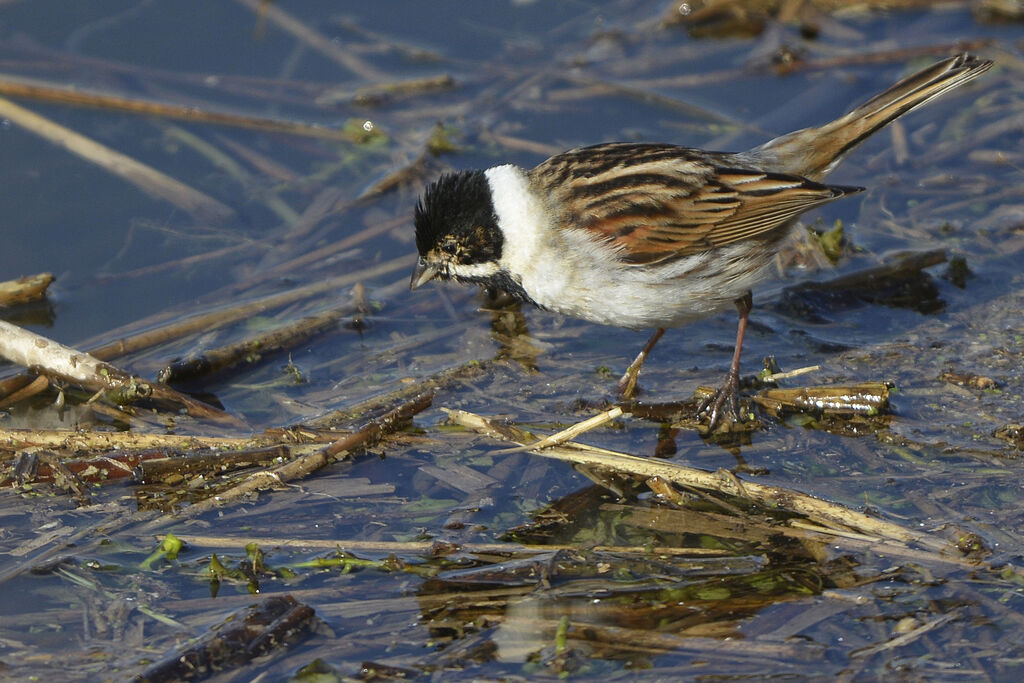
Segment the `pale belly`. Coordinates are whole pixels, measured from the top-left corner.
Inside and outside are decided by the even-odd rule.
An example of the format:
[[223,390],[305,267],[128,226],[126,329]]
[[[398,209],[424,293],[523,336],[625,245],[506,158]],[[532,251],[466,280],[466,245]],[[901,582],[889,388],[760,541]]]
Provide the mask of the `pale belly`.
[[612,262],[593,261],[592,254],[579,258],[566,258],[566,251],[550,264],[539,264],[522,278],[522,286],[535,302],[544,308],[596,323],[636,329],[681,326],[731,307],[734,301],[769,275],[770,253],[743,244],[716,250],[712,255],[698,254],[661,266],[630,266]]

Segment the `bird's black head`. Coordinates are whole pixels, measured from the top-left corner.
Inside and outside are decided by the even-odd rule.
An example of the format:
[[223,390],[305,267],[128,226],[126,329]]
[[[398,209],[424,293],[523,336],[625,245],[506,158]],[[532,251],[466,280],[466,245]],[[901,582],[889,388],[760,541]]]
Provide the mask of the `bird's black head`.
[[419,259],[410,285],[415,288],[434,278],[484,281],[498,272],[504,239],[498,223],[487,178],[482,170],[446,173],[429,186],[415,208],[414,222]]

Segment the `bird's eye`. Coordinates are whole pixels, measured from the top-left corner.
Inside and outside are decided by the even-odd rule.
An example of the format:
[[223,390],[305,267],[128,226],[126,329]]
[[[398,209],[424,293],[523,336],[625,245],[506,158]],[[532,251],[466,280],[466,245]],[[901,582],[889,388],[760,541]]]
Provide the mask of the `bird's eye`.
[[449,255],[456,256],[462,251],[462,247],[460,243],[453,238],[449,238],[442,241],[440,245],[440,249]]

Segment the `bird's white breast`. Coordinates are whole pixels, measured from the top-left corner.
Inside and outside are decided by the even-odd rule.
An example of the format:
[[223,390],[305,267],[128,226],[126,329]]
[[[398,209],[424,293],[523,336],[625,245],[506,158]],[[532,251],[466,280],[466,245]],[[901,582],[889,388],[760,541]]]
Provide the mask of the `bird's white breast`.
[[734,269],[733,278],[711,278],[716,266],[703,267],[710,254],[696,254],[661,265],[632,265],[621,262],[615,250],[583,229],[552,225],[552,212],[531,186],[523,168],[505,164],[484,171],[491,189],[492,201],[504,239],[500,266],[519,282],[527,294],[538,304],[548,309],[597,323],[633,328],[682,325],[726,308],[762,277],[760,272],[753,273],[744,260],[744,249],[726,247],[715,254],[716,262]]

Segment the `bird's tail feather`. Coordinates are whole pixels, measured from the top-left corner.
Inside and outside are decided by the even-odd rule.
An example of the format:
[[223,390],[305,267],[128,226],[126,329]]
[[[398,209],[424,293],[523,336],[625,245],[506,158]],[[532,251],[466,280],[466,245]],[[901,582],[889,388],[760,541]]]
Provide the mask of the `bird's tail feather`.
[[[904,79],[837,120],[819,127],[803,129],[775,139],[751,152],[770,163],[772,168],[780,169],[815,180],[821,180],[851,150],[868,137],[895,119],[982,74],[992,65],[991,61],[963,53],[936,63]],[[832,138],[834,144],[822,144],[823,138]]]

